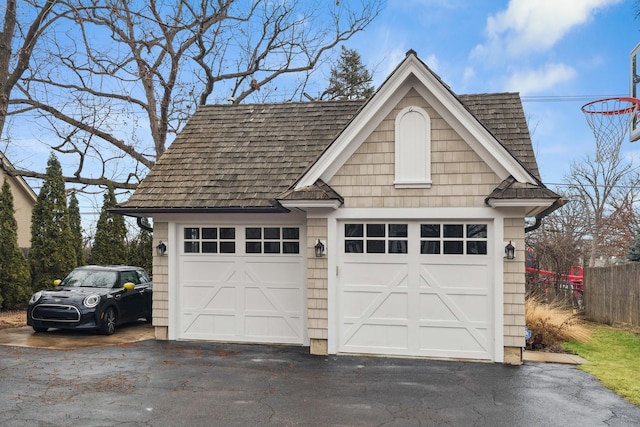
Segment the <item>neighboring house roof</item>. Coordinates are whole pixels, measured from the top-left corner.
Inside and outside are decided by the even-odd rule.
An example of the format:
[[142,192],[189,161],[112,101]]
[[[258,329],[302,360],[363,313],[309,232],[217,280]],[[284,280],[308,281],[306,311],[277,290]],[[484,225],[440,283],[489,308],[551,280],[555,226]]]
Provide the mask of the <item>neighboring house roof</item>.
[[[14,169],[11,163],[1,151],[0,153],[0,168],[9,179],[13,180],[16,185],[21,191],[25,198],[33,205],[37,202],[37,195],[34,191],[28,184],[21,176],[12,176],[6,173],[7,169]],[[10,166],[8,168],[4,165]],[[1,181],[0,185],[2,185]]]
[[[342,203],[342,198],[322,178],[330,176],[338,158],[348,152],[353,136],[385,115],[378,110],[382,104],[389,110],[388,101],[404,82],[417,79],[429,93],[437,93],[439,104],[434,107],[444,113],[472,138],[475,146],[500,172],[503,182],[487,199],[488,204],[497,206],[496,200],[512,198],[555,200],[561,197],[547,189],[541,182],[521,101],[517,93],[456,95],[410,51],[406,58],[369,101],[323,101],[295,103],[201,106],[129,199],[116,210],[126,214],[205,210],[283,210],[277,200],[334,200]],[[553,202],[544,202],[542,208],[530,210],[535,214]]]

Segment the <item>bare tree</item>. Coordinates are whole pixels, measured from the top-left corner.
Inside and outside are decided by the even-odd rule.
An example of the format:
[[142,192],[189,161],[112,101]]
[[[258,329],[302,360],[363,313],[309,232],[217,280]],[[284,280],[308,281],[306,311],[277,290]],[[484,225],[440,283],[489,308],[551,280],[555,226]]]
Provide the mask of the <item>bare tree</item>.
[[573,163],[566,181],[584,220],[586,235],[590,237],[589,260],[589,266],[594,266],[597,258],[603,257],[607,262],[613,258],[624,256],[633,239],[633,234],[638,221],[634,209],[637,198],[636,189],[640,183],[640,176],[631,163],[616,155],[594,160],[588,156],[584,161]]
[[530,265],[536,269],[550,271],[560,274],[567,274],[571,266],[582,265],[585,254],[585,240],[589,235],[589,230],[586,226],[586,218],[578,197],[570,192],[564,192],[563,197],[565,203],[562,208],[553,212],[544,219],[543,226],[526,235],[526,244],[531,250],[528,261]]
[[[56,31],[49,34],[45,52],[21,72],[19,82],[7,92],[9,106],[6,115],[28,116],[46,132],[49,146],[60,154],[73,157],[76,170],[66,181],[87,185],[110,185],[123,189],[133,189],[162,154],[197,106],[212,101],[237,103],[250,99],[264,100],[267,93],[277,101],[300,99],[310,73],[333,54],[333,48],[365,28],[379,13],[384,0],[362,0],[358,2],[313,2],[297,0],[177,0],[160,2],[156,0],[49,0],[60,7],[49,12],[56,25]],[[13,174],[41,179],[42,173],[26,170],[8,170]]]
[[2,23],[2,31],[0,35],[0,137],[3,133],[12,92],[30,66],[32,55],[39,39],[56,18],[52,15],[52,11],[58,2],[57,0],[48,0],[41,6],[28,0],[22,3],[29,8],[30,13],[36,15],[28,22],[24,22],[19,19],[17,7],[18,0],[7,0]]

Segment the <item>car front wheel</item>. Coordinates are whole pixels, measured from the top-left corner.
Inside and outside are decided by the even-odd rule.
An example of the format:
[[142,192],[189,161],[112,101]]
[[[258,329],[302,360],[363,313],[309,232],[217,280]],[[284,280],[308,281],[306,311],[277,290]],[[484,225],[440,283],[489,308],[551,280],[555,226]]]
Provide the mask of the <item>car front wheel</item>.
[[104,313],[102,321],[99,330],[100,333],[106,335],[110,335],[114,333],[116,327],[117,317],[116,310],[112,307],[108,307]]
[[39,333],[43,333],[48,331],[48,328],[46,327],[39,327],[33,326],[33,328],[34,332]]

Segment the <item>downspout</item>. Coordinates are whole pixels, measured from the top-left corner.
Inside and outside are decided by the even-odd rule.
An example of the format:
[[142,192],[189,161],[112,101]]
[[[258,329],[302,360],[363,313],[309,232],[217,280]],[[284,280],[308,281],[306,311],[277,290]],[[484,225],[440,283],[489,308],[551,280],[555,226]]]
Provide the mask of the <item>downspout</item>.
[[535,230],[539,228],[542,223],[542,219],[551,213],[564,205],[565,199],[559,198],[552,204],[547,208],[535,216],[535,222],[532,226],[525,227],[525,234]]
[[141,229],[152,233],[153,231],[153,227],[151,227],[142,223],[142,221],[143,217],[137,217],[137,224]]

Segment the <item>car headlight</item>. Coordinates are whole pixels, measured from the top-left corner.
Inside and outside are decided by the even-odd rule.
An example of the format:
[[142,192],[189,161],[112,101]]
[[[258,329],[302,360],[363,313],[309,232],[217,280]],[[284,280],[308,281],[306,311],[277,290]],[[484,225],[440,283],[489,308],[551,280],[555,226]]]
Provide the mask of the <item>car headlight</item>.
[[34,304],[41,298],[43,294],[42,291],[39,291],[32,295],[32,296],[29,301],[29,304]]
[[89,308],[93,308],[93,307],[97,306],[100,301],[100,296],[95,294],[93,294],[86,297],[83,302],[83,305]]

